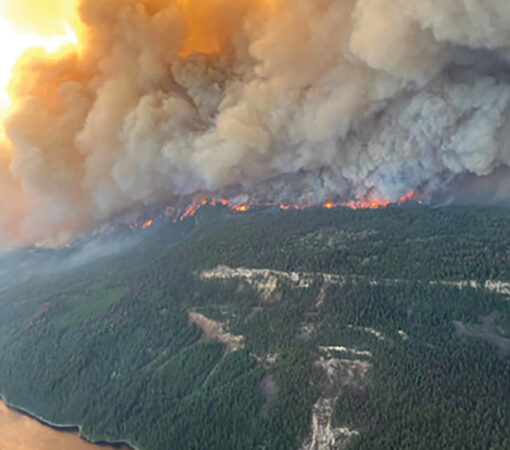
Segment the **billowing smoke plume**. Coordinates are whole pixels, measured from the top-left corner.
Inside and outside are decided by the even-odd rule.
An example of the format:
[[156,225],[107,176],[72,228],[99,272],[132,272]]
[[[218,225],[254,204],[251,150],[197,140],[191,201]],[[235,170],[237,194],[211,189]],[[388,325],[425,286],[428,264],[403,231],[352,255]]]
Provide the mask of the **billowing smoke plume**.
[[279,201],[310,203],[333,199],[348,201],[374,197],[392,200],[417,189],[424,193],[444,190],[460,176],[485,177],[510,164],[510,2],[499,0],[82,0],[79,5],[80,49],[53,57],[32,51],[19,62],[10,90],[15,100],[14,110],[5,123],[8,141],[0,152],[0,185],[2,190],[0,226],[6,239],[36,239],[69,232],[135,204],[145,204],[198,191],[238,190]]

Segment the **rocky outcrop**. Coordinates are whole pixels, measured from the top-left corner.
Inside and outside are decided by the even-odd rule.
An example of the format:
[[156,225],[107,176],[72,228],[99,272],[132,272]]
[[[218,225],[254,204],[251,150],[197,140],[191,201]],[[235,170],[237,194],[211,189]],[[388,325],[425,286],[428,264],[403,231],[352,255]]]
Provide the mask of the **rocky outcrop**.
[[189,323],[198,326],[203,331],[205,339],[215,339],[224,344],[225,345],[227,354],[235,351],[242,347],[244,336],[234,335],[225,331],[222,323],[210,319],[199,313],[189,311],[188,316]]
[[213,279],[222,279],[226,280],[233,279],[239,279],[245,281],[259,293],[262,301],[266,303],[270,303],[275,301],[278,287],[282,284],[291,286],[300,289],[307,289],[316,281],[322,281],[328,284],[341,284],[345,282],[345,278],[339,275],[308,272],[289,272],[266,269],[232,268],[225,266],[219,266],[213,269],[201,272],[200,278],[204,280]]
[[[313,407],[311,428],[300,450],[342,450],[360,433],[356,430],[352,430],[344,426],[335,426],[333,413],[338,391],[341,387],[359,388],[372,366],[370,362],[365,360],[340,359],[329,357],[321,357],[316,361],[315,366],[321,369],[325,376],[325,381],[319,388],[322,394]],[[342,352],[347,348],[343,347],[322,347],[325,349],[340,348]],[[352,348],[350,353],[356,352]]]

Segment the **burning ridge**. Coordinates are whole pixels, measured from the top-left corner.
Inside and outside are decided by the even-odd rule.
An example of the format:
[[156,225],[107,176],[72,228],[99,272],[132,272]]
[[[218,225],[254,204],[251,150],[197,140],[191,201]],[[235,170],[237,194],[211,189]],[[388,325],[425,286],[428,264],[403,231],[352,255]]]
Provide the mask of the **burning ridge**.
[[160,219],[167,217],[171,217],[174,222],[182,221],[194,216],[202,208],[206,206],[215,207],[223,207],[238,213],[242,213],[263,208],[277,208],[283,211],[302,211],[314,208],[322,208],[327,210],[331,210],[337,208],[348,208],[352,210],[369,209],[381,209],[393,204],[395,205],[415,201],[419,204],[423,204],[422,200],[417,200],[414,192],[411,192],[406,195],[401,197],[397,202],[390,202],[382,200],[378,201],[374,199],[356,202],[340,203],[329,201],[322,204],[311,205],[301,204],[277,204],[268,202],[262,203],[234,203],[224,198],[212,196],[208,197],[199,197],[194,199],[186,206],[175,206],[169,205],[164,208],[164,212],[152,218],[134,222],[131,226],[132,229],[140,228],[144,230],[152,227]]
[[[12,75],[8,88],[10,103],[0,136],[0,248],[52,240],[59,243],[126,210],[205,192],[223,193],[231,186],[240,186],[250,199],[254,191],[261,192],[259,203],[294,205],[338,204],[364,207],[396,202],[410,192],[419,192],[424,201],[439,195],[450,201],[507,201],[510,197],[510,130],[510,9],[504,0],[457,0],[54,0],[36,7],[32,0],[5,0],[1,19],[19,28],[43,35],[68,32],[70,46],[49,52],[46,46],[23,53],[13,69],[0,58],[0,70],[7,68]],[[253,205],[248,200],[231,203]]]

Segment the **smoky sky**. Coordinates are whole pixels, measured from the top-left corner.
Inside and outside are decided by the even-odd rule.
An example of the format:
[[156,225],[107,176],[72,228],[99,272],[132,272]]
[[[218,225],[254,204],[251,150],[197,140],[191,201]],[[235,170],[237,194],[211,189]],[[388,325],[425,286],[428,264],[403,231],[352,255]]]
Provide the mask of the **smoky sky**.
[[510,81],[510,3],[499,0],[82,0],[78,5],[81,24],[79,49],[56,57],[33,51],[20,60],[10,89],[16,107],[4,123],[8,139],[0,153],[0,187],[5,194],[0,201],[0,231],[3,241],[34,241],[64,237],[124,209],[203,191],[239,191],[272,200],[311,204],[333,198],[346,201],[382,198],[391,202],[413,190],[454,199],[456,186],[484,179],[483,200],[510,195],[500,174],[510,163],[509,133]]

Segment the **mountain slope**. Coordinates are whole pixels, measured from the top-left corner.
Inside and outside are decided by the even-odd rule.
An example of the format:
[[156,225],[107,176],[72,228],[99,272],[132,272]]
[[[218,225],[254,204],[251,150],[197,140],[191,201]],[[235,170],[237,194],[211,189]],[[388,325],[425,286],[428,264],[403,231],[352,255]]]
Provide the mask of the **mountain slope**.
[[[281,211],[270,208],[240,214],[221,208],[202,208],[196,216],[180,223],[160,222],[148,230],[126,233],[114,251],[74,260],[86,243],[69,250],[39,250],[16,258],[14,270],[4,258],[4,285],[0,295],[0,391],[11,402],[55,423],[80,424],[83,435],[93,440],[126,441],[141,449],[332,449],[509,448],[510,406],[505,399],[509,393],[510,304],[504,282],[510,282],[510,212],[503,209],[406,207],[367,211],[336,210]],[[113,235],[103,239],[98,247],[105,248],[119,236]]]

